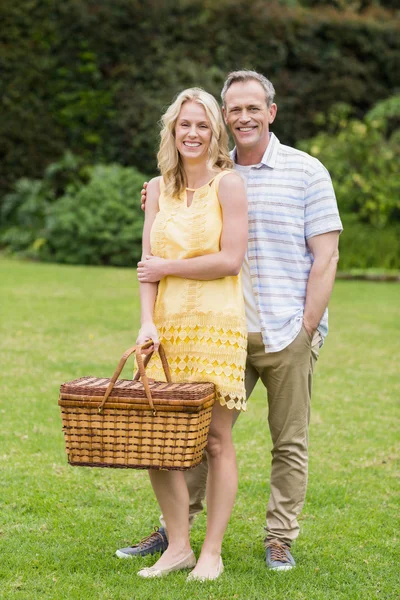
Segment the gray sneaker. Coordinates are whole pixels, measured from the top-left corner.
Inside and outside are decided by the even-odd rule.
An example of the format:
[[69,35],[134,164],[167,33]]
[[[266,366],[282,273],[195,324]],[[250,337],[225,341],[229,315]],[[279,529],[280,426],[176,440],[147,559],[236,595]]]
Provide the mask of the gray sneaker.
[[287,570],[291,569],[296,566],[295,561],[290,551],[290,547],[286,544],[276,539],[267,540],[266,549],[266,563],[268,568],[272,570]]
[[137,544],[130,547],[120,549],[116,551],[116,556],[119,558],[132,558],[136,556],[145,556],[159,552],[163,553],[168,547],[168,541],[164,527],[156,528],[151,534],[144,538]]

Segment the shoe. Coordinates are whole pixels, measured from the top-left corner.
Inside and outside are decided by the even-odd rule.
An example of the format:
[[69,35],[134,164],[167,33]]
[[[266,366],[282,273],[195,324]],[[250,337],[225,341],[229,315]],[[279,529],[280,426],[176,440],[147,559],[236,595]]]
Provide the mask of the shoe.
[[290,551],[290,547],[286,544],[276,539],[272,539],[267,541],[266,548],[266,563],[268,568],[272,570],[287,570],[291,569],[296,566],[295,561]]
[[185,569],[194,568],[196,564],[196,559],[192,550],[187,556],[173,564],[167,567],[162,568],[154,566],[141,569],[137,574],[139,576],[145,578],[150,578],[161,577],[167,575],[172,572]]
[[137,556],[145,556],[159,552],[163,553],[168,547],[168,541],[164,527],[157,528],[148,536],[144,538],[137,544],[130,547],[120,549],[116,551],[116,556],[120,558],[131,558]]
[[190,573],[187,578],[187,581],[198,581],[202,582],[214,580],[220,577],[224,571],[224,567],[221,556],[220,558],[217,572],[215,576],[200,576],[193,572]]

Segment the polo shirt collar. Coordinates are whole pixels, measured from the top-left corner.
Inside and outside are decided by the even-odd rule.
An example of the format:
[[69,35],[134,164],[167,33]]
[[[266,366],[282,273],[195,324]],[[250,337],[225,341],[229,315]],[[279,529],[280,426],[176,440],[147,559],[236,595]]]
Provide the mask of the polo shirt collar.
[[[279,140],[274,133],[271,132],[269,142],[266,149],[264,154],[258,167],[260,167],[263,165],[272,169],[275,167],[276,160],[279,147],[280,143]],[[236,147],[229,153],[233,161],[236,162],[236,157],[237,153]]]

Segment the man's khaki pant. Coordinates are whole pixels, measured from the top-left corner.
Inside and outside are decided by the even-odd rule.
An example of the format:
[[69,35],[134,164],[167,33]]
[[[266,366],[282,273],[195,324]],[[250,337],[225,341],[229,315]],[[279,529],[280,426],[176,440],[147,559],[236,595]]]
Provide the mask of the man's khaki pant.
[[[270,481],[270,496],[267,509],[267,539],[276,538],[289,544],[298,537],[299,527],[297,520],[304,503],[307,485],[308,463],[308,431],[313,370],[317,359],[321,338],[318,332],[310,339],[303,326],[298,335],[290,345],[281,351],[273,353],[266,353],[260,333],[248,333],[248,352],[245,377],[247,398],[249,398],[259,378],[267,389],[269,411],[268,419],[272,443],[272,459]],[[198,467],[185,473],[190,499],[190,526],[198,513],[202,511],[205,496],[208,467],[206,453],[202,462]],[[161,516],[161,524],[165,525]]]

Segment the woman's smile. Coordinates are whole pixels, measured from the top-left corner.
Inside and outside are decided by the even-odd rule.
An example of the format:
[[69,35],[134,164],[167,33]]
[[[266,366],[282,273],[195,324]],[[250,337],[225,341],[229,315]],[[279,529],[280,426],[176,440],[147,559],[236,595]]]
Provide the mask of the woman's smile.
[[177,151],[184,157],[198,160],[206,154],[210,145],[212,134],[211,126],[204,107],[198,103],[189,101],[183,104],[178,117],[175,128],[175,136]]

